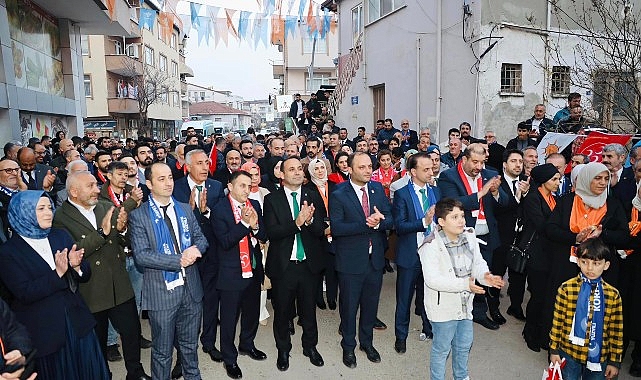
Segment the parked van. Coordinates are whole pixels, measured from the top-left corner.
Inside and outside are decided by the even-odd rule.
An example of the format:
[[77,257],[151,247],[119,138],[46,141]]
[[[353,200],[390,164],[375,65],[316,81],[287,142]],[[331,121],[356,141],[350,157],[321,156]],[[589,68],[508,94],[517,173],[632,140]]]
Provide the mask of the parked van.
[[198,120],[196,121],[188,121],[183,123],[180,129],[180,134],[182,138],[186,137],[188,128],[193,127],[196,133],[204,136],[208,136],[213,133],[220,134],[224,134],[230,132],[231,130],[227,124],[228,123],[215,122],[208,120]]

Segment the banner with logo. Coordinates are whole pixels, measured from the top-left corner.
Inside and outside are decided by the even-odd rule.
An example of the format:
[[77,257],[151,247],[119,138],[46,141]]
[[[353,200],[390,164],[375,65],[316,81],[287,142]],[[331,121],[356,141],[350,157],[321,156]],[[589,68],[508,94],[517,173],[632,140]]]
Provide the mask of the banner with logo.
[[578,136],[574,134],[570,134],[547,132],[540,142],[537,148],[538,160],[538,164],[544,164],[546,159],[550,154],[555,153],[560,153],[574,141]]
[[602,153],[604,145],[615,143],[620,144],[625,146],[633,136],[630,134],[609,134],[598,132],[591,132],[575,152],[587,155],[590,159],[591,162],[602,162]]

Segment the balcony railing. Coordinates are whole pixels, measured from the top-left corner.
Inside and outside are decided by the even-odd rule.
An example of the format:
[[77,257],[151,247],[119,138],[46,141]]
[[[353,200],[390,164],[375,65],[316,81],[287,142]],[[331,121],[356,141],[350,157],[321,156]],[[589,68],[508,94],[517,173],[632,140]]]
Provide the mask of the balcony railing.
[[131,57],[127,55],[105,55],[106,70],[113,73],[123,76],[128,77],[136,75],[143,75],[143,66],[141,62],[135,58]]

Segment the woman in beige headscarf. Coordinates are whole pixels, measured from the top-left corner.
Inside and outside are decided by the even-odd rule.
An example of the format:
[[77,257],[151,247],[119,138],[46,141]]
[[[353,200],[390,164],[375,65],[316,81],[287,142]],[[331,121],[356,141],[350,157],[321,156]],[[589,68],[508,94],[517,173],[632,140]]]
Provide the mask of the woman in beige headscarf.
[[[576,245],[590,238],[599,237],[607,244],[612,247],[612,252],[616,253],[616,246],[625,246],[629,238],[628,225],[624,210],[618,199],[608,196],[610,173],[604,164],[597,162],[592,162],[585,165],[578,174],[574,188],[575,192],[563,195],[558,201],[556,206],[549,219],[545,230],[549,243],[547,251],[550,270],[547,295],[544,305],[544,322],[548,332],[551,325],[553,309],[558,287],[565,281],[577,275],[579,270],[573,253]],[[614,255],[609,268],[604,274],[604,279],[615,287],[618,285],[619,265],[619,258]]]

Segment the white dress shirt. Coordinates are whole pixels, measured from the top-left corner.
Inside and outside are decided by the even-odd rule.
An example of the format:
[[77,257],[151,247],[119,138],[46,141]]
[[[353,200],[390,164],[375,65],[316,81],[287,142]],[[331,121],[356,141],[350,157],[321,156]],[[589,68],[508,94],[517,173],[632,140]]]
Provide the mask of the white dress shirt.
[[36,239],[30,238],[20,235],[33,249],[49,266],[54,271],[56,267],[54,257],[49,243],[48,238]]
[[[292,192],[297,192],[296,199],[300,208],[301,204],[302,193],[301,195],[302,188],[300,186],[297,190],[293,191],[288,188],[284,186],[283,187],[290,209],[290,211],[295,222],[295,217],[293,201]],[[299,237],[295,237],[293,243],[291,252],[290,259],[294,261],[298,260],[296,255],[297,251],[297,244],[296,239]],[[303,257],[304,261],[306,258],[306,253]],[[300,227],[298,227],[298,228],[300,232]]]
[[97,230],[98,228],[96,217],[94,212],[95,206],[96,205],[92,206],[88,209],[68,199],[68,200],[73,206],[77,208],[80,213],[90,222],[93,227]]

